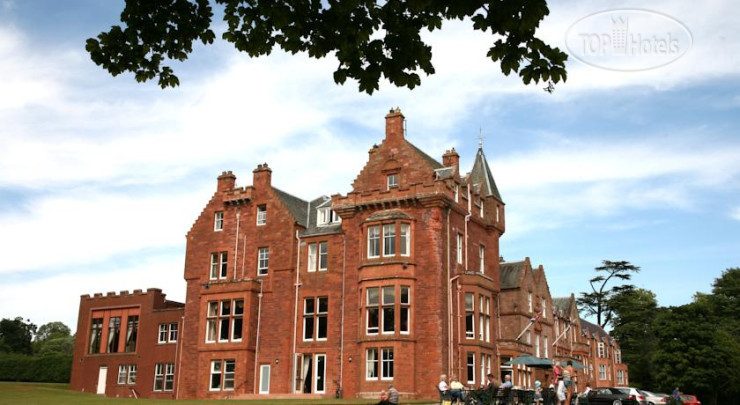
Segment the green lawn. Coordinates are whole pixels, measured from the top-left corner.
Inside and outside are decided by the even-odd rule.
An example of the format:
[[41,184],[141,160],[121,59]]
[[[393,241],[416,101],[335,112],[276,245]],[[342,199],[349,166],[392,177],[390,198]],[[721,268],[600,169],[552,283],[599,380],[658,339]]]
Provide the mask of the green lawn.
[[[111,405],[128,404],[149,405],[170,404],[175,405],[230,404],[261,404],[268,403],[272,405],[325,404],[371,404],[372,400],[345,399],[337,400],[332,399],[290,400],[223,400],[174,400],[152,399],[106,398],[93,394],[70,391],[67,384],[0,382],[0,405]],[[418,404],[423,402],[413,401]]]

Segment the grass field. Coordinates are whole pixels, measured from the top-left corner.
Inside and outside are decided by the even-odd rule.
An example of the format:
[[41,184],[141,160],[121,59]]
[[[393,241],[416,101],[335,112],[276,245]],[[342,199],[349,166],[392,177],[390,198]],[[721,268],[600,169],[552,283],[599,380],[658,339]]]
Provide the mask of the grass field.
[[179,400],[106,398],[94,394],[71,391],[67,384],[25,383],[0,382],[0,405],[126,405],[130,404],[149,405],[169,404],[173,405],[236,404],[272,404],[276,405],[321,404],[369,404],[374,402],[370,400],[346,399],[337,400],[333,399],[314,399],[298,400],[294,399],[288,400],[283,399],[257,400]]

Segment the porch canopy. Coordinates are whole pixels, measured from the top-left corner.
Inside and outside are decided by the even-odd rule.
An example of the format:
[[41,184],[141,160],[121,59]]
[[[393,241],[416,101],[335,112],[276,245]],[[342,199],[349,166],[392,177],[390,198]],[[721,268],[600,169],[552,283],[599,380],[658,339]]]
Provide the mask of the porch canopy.
[[548,359],[535,357],[528,354],[523,354],[503,364],[506,366],[515,365],[525,365],[529,367],[538,368],[550,368],[553,366],[553,362]]

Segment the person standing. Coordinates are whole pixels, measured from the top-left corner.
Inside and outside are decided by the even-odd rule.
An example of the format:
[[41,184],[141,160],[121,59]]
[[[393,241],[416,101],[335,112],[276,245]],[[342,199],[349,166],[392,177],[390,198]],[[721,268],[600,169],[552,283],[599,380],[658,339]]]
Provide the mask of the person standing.
[[393,384],[390,384],[387,391],[388,401],[390,404],[397,405],[399,402],[399,393],[395,388]]
[[575,372],[572,360],[567,360],[567,366],[562,370],[563,378],[563,383],[565,387],[566,393],[565,404],[570,405],[573,395],[574,388]]

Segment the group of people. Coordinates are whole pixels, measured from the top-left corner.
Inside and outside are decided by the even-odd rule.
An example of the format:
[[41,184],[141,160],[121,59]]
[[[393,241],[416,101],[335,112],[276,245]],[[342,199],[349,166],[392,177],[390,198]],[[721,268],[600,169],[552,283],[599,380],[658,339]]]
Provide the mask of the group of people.
[[[448,384],[447,375],[444,374],[440,376],[440,381],[438,385],[438,389],[442,397],[452,403],[457,401],[464,402],[465,398],[465,387],[454,374]],[[512,388],[513,386],[510,375],[506,375],[503,383],[499,385],[497,381],[494,378],[493,374],[489,373],[487,376],[487,383],[480,388],[492,393],[499,389]]]
[[399,393],[396,389],[393,384],[390,384],[387,390],[381,391],[380,396],[380,400],[376,405],[395,405],[399,404]]
[[[556,393],[558,405],[571,405],[577,393],[577,384],[576,372],[574,368],[572,360],[568,360],[565,367],[558,364],[553,365],[553,375],[550,387]],[[542,399],[542,390],[541,385],[538,380],[535,385],[536,393],[536,398]],[[587,394],[591,389],[590,384],[586,383],[585,389],[582,395]]]

